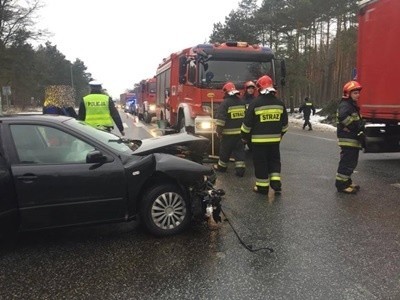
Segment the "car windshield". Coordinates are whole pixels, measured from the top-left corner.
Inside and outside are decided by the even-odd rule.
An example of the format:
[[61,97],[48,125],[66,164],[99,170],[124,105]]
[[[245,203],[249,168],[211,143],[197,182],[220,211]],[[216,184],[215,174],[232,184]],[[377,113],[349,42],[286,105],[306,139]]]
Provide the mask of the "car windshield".
[[132,149],[129,147],[130,143],[125,143],[125,141],[114,134],[98,129],[89,125],[84,122],[73,119],[68,119],[70,120],[65,121],[66,124],[80,131],[89,135],[94,138],[98,141],[112,148],[117,151],[122,152],[129,155],[133,153],[134,148]]

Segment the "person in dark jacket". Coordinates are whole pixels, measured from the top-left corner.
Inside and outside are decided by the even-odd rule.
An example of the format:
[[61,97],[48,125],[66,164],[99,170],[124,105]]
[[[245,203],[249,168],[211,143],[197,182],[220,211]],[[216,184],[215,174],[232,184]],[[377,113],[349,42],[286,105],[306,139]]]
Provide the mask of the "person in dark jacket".
[[[249,81],[245,83],[244,88],[245,86],[245,91],[242,99],[245,102],[246,108],[247,109],[249,105],[255,98],[256,85],[255,84],[253,81]],[[248,151],[252,152],[251,143],[249,140],[246,145],[245,148],[245,150],[247,145],[247,147]]]
[[84,121],[90,125],[96,127],[104,128],[105,130],[110,131],[114,128],[114,122],[123,137],[125,135],[124,130],[123,124],[119,114],[111,98],[107,95],[102,92],[102,84],[96,81],[91,81],[89,84],[91,90],[89,94],[83,98],[80,104],[78,115],[78,120]]
[[235,174],[239,177],[243,177],[245,172],[245,154],[244,145],[241,138],[241,126],[246,110],[244,102],[239,98],[239,92],[232,82],[228,82],[223,86],[224,96],[224,100],[219,107],[216,116],[216,131],[217,135],[220,139],[220,147],[218,164],[214,165],[214,170],[224,172],[227,170],[229,160],[232,155],[235,161]]
[[276,91],[273,85],[272,79],[268,76],[264,75],[257,80],[256,84],[259,91],[259,96],[251,102],[247,110],[241,129],[242,138],[246,143],[251,141],[252,145],[253,159],[256,181],[252,191],[263,194],[268,194],[270,186],[276,193],[280,193],[282,189],[281,178],[281,168],[280,145],[282,137],[288,129],[288,116],[286,108],[283,102],[276,97]]
[[305,97],[304,102],[301,106],[300,105],[299,112],[302,113],[303,111],[304,122],[303,127],[303,131],[307,125],[310,128],[307,130],[312,130],[312,126],[310,122],[310,118],[311,112],[315,115],[315,107],[314,107],[312,102],[309,99],[309,97]]
[[255,84],[253,81],[249,81],[244,84],[245,91],[242,99],[245,102],[246,108],[247,109],[249,105],[255,98],[256,85]]
[[339,193],[355,194],[360,188],[360,187],[352,182],[351,176],[358,163],[359,152],[362,148],[362,139],[364,136],[364,122],[361,117],[357,103],[362,87],[357,81],[348,81],[343,88],[343,96],[339,104],[337,111],[337,131],[338,143],[341,149],[339,165],[337,171],[335,185]]

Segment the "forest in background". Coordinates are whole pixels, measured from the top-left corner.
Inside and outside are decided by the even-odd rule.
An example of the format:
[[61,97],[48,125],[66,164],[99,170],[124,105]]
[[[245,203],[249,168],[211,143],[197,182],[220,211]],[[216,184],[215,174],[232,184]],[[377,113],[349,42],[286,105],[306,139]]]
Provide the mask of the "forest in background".
[[340,98],[343,84],[353,78],[356,64],[357,38],[357,15],[358,9],[357,0],[263,0],[261,6],[257,6],[257,0],[242,0],[239,4],[237,9],[231,11],[223,23],[215,23],[209,42],[215,42],[223,40],[232,40],[245,41],[270,47],[275,53],[276,57],[285,59],[287,68],[286,86],[282,97],[289,107],[298,107],[306,96],[310,97],[318,107],[323,107]]
[[[271,47],[277,58],[285,58],[287,69],[286,85],[282,96],[289,107],[298,107],[305,97],[309,96],[319,108],[339,99],[343,84],[352,78],[356,64],[357,18],[357,0],[263,0],[259,7],[256,0],[241,0],[226,18],[224,23],[215,23],[208,42],[220,42],[228,40],[244,41]],[[30,1],[28,6],[21,6],[17,0],[0,0],[0,86],[11,86],[12,93],[9,100],[15,106],[23,108],[30,105],[43,103],[45,87],[51,85],[71,85],[75,90],[75,102],[87,93],[87,85],[91,77],[83,61],[78,59],[71,63],[50,41],[37,47],[31,46],[34,41],[46,40],[48,32],[35,30],[34,17],[40,13],[40,0]]]

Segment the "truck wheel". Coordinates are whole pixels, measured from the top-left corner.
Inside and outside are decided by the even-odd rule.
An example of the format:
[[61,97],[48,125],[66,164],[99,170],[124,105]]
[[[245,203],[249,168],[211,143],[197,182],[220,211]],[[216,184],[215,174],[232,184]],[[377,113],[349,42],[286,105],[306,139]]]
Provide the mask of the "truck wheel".
[[141,220],[148,231],[152,234],[159,236],[167,236],[179,233],[186,229],[189,225],[191,213],[188,199],[183,192],[176,186],[172,184],[164,184],[151,188],[144,196],[140,211]]
[[145,123],[150,124],[151,122],[152,117],[151,116],[148,112],[144,112],[144,117],[143,115],[144,121]]
[[195,131],[193,126],[186,126],[185,119],[184,115],[181,115],[179,121],[179,125],[178,132],[185,132],[189,134],[194,134]]

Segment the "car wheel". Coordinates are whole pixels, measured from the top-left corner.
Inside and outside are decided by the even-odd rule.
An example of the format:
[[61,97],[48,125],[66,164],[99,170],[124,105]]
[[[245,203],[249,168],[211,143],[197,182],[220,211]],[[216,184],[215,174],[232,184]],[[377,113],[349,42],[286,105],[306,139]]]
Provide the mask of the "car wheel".
[[172,184],[162,184],[162,185],[152,188],[149,192],[145,194],[141,207],[141,218],[147,230],[154,235],[165,236],[176,234],[181,232],[186,229],[190,221],[190,208],[188,200],[184,193],[176,186]]

